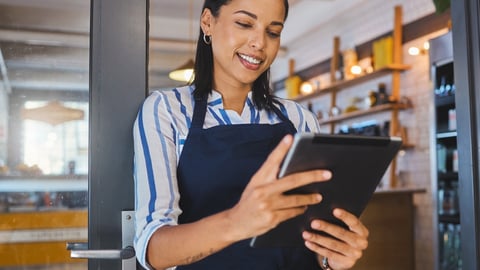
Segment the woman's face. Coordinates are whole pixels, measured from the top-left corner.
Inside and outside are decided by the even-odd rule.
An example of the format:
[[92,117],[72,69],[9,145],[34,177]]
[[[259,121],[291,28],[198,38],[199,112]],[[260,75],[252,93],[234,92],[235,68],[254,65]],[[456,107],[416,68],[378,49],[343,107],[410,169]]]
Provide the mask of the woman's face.
[[202,28],[203,32],[210,36],[212,40],[211,46],[213,51],[214,73],[214,86],[217,90],[225,84],[249,87],[263,72],[269,68],[276,56],[280,45],[280,35],[283,28],[285,8],[282,0],[232,0],[229,4],[221,7],[218,18],[213,17],[209,10],[205,10],[202,15]]

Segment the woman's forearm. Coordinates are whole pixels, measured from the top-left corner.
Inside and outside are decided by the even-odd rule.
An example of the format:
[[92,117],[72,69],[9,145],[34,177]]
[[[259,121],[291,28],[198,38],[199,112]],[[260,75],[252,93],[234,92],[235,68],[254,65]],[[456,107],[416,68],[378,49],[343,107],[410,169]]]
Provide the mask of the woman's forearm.
[[156,269],[163,269],[174,266],[189,264],[200,260],[212,254],[217,252],[231,244],[242,239],[240,235],[235,232],[233,224],[228,216],[228,212],[225,211],[220,213],[207,217],[196,222],[174,226],[166,226],[159,229],[155,232],[149,242],[147,252],[147,259],[150,265]]

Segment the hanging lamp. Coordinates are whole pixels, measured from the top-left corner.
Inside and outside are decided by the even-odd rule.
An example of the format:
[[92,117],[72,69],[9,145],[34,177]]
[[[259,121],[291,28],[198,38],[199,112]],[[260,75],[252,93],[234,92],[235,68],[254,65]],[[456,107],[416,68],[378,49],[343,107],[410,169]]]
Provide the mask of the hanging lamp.
[[[169,73],[169,78],[173,80],[185,82],[192,82],[194,78],[194,61],[191,57],[187,62],[177,68]],[[190,0],[189,5],[189,14],[190,18],[189,25],[189,36],[190,40],[192,40],[193,32],[193,0]],[[193,43],[192,46],[192,56],[194,51],[193,47]]]
[[187,82],[189,82],[193,80],[194,66],[194,61],[190,58],[186,63],[180,66],[174,70],[169,73],[169,77],[173,80]]

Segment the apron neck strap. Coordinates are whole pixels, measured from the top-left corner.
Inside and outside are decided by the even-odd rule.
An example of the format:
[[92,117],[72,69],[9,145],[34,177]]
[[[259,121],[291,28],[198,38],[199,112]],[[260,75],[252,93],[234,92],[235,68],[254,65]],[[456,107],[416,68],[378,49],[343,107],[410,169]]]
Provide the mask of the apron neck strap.
[[284,122],[291,122],[280,110],[279,108],[272,103],[271,109],[272,107],[272,109],[279,118]]
[[207,98],[208,97],[205,96],[201,97],[195,97],[195,101],[194,108],[192,123],[191,128],[200,129],[202,129],[206,113],[207,107]]

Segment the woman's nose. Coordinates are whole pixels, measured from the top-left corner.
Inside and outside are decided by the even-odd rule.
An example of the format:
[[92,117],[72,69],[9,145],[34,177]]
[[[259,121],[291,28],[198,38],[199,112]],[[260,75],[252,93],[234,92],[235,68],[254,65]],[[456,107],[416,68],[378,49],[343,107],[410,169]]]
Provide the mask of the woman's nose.
[[250,40],[250,47],[251,47],[257,50],[261,50],[264,48],[265,44],[265,34],[263,33],[255,33],[255,35],[252,35],[251,39]]

